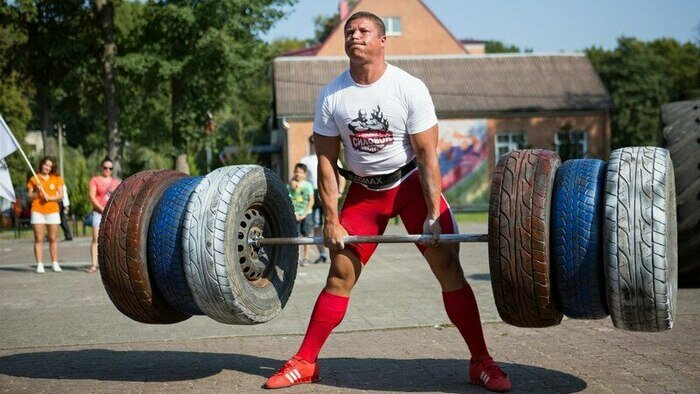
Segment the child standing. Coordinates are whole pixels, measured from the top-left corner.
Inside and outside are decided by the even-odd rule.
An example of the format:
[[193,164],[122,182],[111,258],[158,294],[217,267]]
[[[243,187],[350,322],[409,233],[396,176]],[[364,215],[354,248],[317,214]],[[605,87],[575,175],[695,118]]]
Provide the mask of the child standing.
[[[314,203],[314,192],[312,184],[306,180],[308,171],[307,166],[301,163],[296,163],[294,170],[293,177],[287,187],[294,209],[297,225],[298,235],[306,237],[313,235],[313,223],[311,214]],[[309,253],[311,249],[310,245],[303,245],[303,259],[299,261],[301,266],[305,266],[309,264]]]

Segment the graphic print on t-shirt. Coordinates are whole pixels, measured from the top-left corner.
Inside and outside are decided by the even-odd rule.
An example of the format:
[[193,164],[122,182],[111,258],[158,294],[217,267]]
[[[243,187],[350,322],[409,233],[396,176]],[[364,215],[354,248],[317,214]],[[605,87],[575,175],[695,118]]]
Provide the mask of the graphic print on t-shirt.
[[358,117],[354,119],[348,124],[348,128],[353,132],[350,136],[353,148],[359,151],[371,153],[375,153],[394,142],[393,133],[389,131],[389,122],[382,112],[379,105],[372,112],[368,119],[367,110],[363,108],[358,111]]

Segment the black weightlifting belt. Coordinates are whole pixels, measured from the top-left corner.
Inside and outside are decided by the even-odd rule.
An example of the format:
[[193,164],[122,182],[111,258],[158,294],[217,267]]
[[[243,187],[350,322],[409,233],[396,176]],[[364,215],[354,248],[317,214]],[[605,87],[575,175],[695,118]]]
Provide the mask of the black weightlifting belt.
[[412,160],[392,173],[372,176],[360,176],[344,168],[338,168],[340,175],[350,181],[360,183],[366,186],[367,188],[376,190],[384,188],[400,180],[416,168],[416,164],[414,160]]

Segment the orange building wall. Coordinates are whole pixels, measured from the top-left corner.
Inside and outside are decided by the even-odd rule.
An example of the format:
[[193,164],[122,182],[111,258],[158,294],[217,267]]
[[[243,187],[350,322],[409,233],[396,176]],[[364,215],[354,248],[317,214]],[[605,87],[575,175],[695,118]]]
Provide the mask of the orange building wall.
[[287,162],[286,173],[288,177],[290,176],[295,164],[300,162],[301,158],[309,154],[310,154],[309,148],[308,138],[312,135],[313,121],[305,121],[303,122],[289,122],[290,126],[287,136],[288,145],[287,154]]
[[[449,32],[420,0],[362,0],[349,12],[366,11],[371,12],[381,17],[401,17],[402,34],[398,36],[388,36],[386,55],[395,55],[462,54],[466,53],[463,47]],[[345,56],[343,27],[345,20],[336,28],[324,43],[316,56]]]
[[[592,158],[608,159],[610,152],[610,123],[608,114],[604,113],[582,115],[566,115],[504,118],[487,118],[489,157],[489,174],[492,174],[495,166],[495,134],[500,131],[525,131],[527,144],[531,148],[554,150],[554,136],[567,123],[571,125],[571,131],[588,131],[588,156]],[[308,138],[312,135],[313,121],[291,122],[287,136],[288,145],[287,174],[302,157],[309,154]]]
[[536,117],[488,118],[487,125],[489,136],[489,149],[491,156],[489,160],[489,172],[492,173],[495,166],[495,136],[498,132],[513,131],[525,131],[527,147],[554,150],[555,135],[565,124],[571,124],[571,131],[588,131],[588,157],[607,160],[610,153],[610,123],[608,114],[604,113],[599,114],[577,115],[540,116]]

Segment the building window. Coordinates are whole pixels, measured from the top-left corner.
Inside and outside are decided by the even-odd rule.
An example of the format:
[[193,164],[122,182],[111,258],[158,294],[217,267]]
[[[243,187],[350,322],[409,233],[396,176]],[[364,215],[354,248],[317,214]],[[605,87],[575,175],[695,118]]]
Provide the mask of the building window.
[[562,161],[587,157],[588,153],[587,133],[584,131],[575,131],[561,130],[555,136],[555,147]]
[[382,19],[385,25],[386,31],[386,36],[400,36],[402,32],[401,20],[400,17],[383,17]]
[[496,161],[498,161],[502,155],[506,153],[511,151],[525,148],[526,144],[525,132],[519,131],[506,131],[504,132],[500,132],[496,134],[495,147]]

